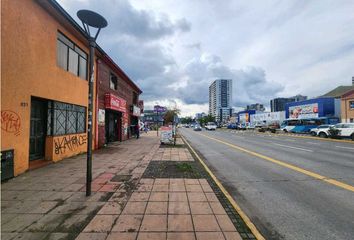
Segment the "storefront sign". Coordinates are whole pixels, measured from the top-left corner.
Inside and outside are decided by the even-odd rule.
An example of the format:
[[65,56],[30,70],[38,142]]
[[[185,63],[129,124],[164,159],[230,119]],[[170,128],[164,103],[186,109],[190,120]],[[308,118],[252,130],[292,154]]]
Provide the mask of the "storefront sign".
[[138,116],[139,117],[141,112],[140,108],[134,105],[132,107],[132,115],[134,116]]
[[105,96],[105,108],[106,108],[118,111],[125,113],[126,111],[126,102],[125,100],[114,95],[109,93],[106,93]]
[[172,127],[166,127],[164,126],[160,128],[160,142],[163,143],[173,143],[173,134],[172,129],[173,131]]
[[292,119],[300,119],[313,118],[317,118],[318,116],[318,103],[314,103],[312,104],[308,104],[304,105],[294,106],[289,107],[289,118]]
[[105,124],[105,110],[103,109],[99,109],[98,112],[98,123],[100,126],[104,126]]

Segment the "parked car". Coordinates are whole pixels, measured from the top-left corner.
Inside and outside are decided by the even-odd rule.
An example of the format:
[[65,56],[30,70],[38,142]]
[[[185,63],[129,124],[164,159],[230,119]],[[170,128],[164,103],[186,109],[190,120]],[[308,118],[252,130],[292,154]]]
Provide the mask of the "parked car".
[[213,122],[209,122],[205,125],[205,129],[208,130],[216,130],[217,127],[215,123]]
[[334,125],[334,127],[332,128],[339,130],[338,136],[340,137],[349,138],[354,141],[354,123],[341,123]]
[[193,129],[195,131],[202,131],[202,127],[198,124],[196,124]]
[[247,124],[245,123],[239,123],[238,128],[238,129],[242,130],[246,130]]
[[319,127],[313,128],[310,130],[310,134],[313,136],[328,137],[329,133],[328,132],[329,128],[334,126],[335,125],[324,124],[322,125],[317,126]]
[[232,123],[227,125],[227,129],[238,129],[238,127],[236,123]]
[[269,124],[268,124],[264,126],[259,127],[259,126],[257,127],[256,125],[256,130],[257,128],[259,132],[263,132],[270,131],[272,133],[276,133],[277,129],[281,128],[279,127],[281,126],[277,123],[271,123]]

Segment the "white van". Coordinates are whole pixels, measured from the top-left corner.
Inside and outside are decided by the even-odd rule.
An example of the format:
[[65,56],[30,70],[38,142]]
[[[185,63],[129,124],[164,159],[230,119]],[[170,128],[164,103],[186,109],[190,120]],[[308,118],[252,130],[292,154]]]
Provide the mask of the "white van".
[[215,123],[213,122],[209,122],[205,125],[205,129],[208,130],[216,130],[217,127]]

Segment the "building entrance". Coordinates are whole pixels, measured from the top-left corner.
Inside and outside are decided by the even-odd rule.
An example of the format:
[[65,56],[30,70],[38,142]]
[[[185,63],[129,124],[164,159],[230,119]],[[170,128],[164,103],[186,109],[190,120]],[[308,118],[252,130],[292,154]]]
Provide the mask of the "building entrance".
[[47,103],[48,102],[36,99],[31,99],[31,105],[30,128],[30,143],[29,160],[35,160],[44,158],[45,148],[46,129]]
[[105,128],[106,136],[106,142],[109,143],[107,142],[121,141],[122,139],[122,133],[121,135],[122,127],[122,121],[121,119],[122,115],[120,112],[114,111],[110,111],[106,109],[105,123],[106,129]]

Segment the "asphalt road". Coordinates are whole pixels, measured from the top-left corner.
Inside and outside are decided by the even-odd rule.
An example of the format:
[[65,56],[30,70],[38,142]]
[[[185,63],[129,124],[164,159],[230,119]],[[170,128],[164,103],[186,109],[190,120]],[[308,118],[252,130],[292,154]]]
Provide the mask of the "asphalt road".
[[[195,150],[199,153],[243,210],[250,218],[266,239],[354,239],[354,144],[348,143],[323,141],[319,140],[257,133],[224,130],[195,132],[191,129],[180,129],[180,133],[188,140]],[[337,181],[335,183],[314,177],[312,174],[317,174]],[[275,162],[267,160],[267,157],[279,161]],[[252,153],[240,150],[240,148],[252,151]],[[287,166],[296,166],[295,170]],[[255,154],[261,154],[265,159]],[[224,143],[233,144],[231,146]]]

